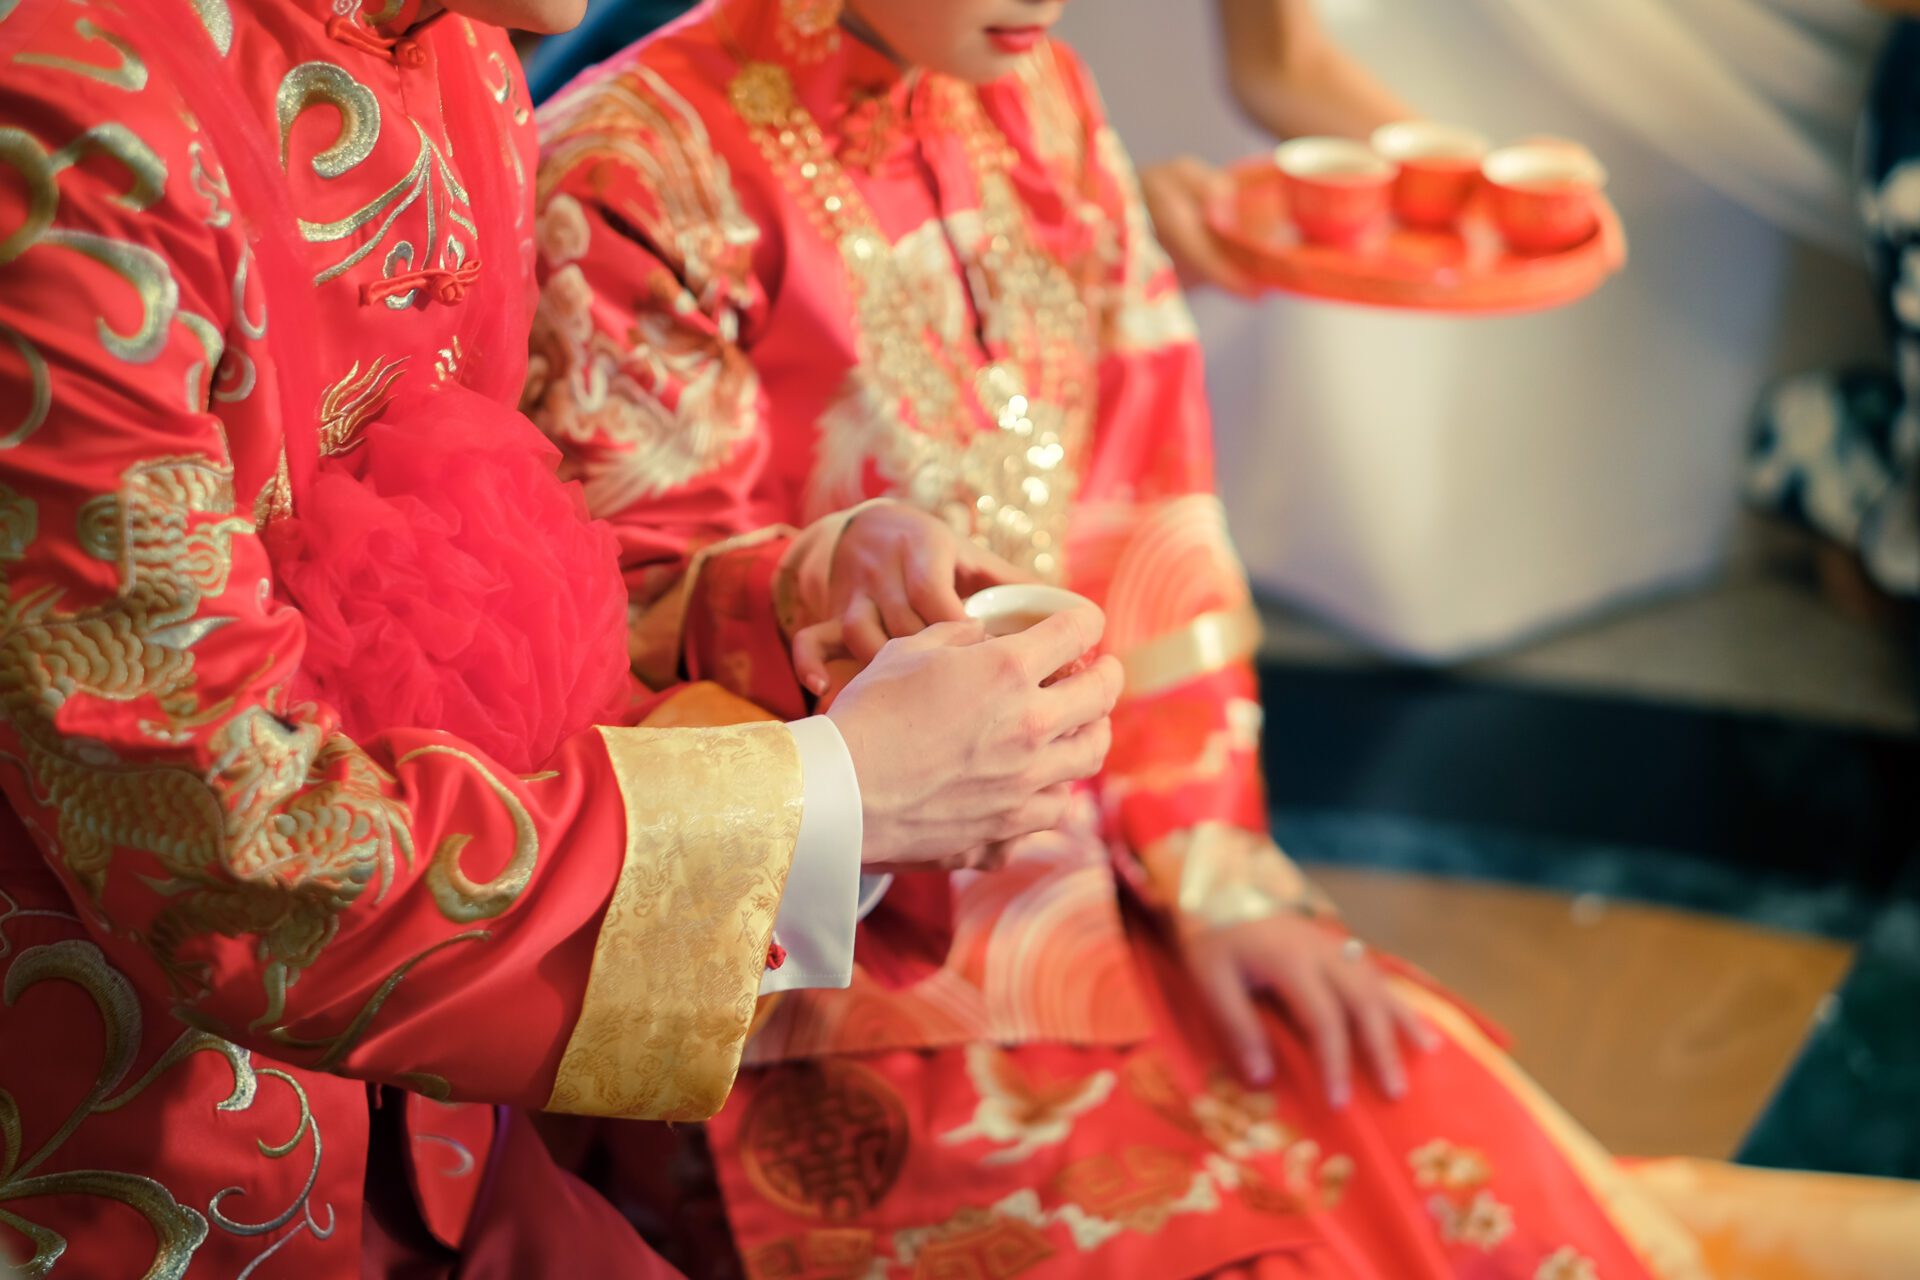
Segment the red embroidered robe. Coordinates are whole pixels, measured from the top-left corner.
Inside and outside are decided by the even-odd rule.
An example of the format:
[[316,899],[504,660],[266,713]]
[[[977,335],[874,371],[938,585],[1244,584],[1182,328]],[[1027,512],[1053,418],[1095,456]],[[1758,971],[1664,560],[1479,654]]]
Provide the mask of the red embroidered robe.
[[[369,1080],[413,1089],[414,1176],[428,1223],[446,1244],[459,1245],[493,1137],[493,1111],[430,1102],[465,1099],[628,1116],[708,1114],[725,1095],[752,1009],[798,820],[799,774],[790,735],[771,725],[678,736],[620,727],[573,736],[535,773],[518,777],[447,734],[419,728],[351,739],[331,709],[289,694],[303,654],[304,618],[277,595],[261,529],[286,509],[288,447],[343,451],[396,394],[468,378],[466,287],[481,279],[529,289],[533,126],[504,34],[448,16],[416,31],[420,0],[389,0],[362,25],[320,0],[182,0],[177,28],[154,29],[111,0],[0,3],[0,991],[0,1259],[60,1275],[358,1276]],[[260,211],[239,205],[240,178],[172,77],[165,42],[187,43],[220,70],[283,169],[317,321],[311,332],[277,336],[249,235]],[[322,396],[320,422],[285,420],[267,343],[286,336]],[[469,201],[483,165],[514,203],[503,242],[481,242],[489,219]],[[502,147],[454,156],[449,127],[462,112]]]
[[1122,920],[1121,881],[1157,910],[1233,918],[1303,894],[1298,875],[1266,836],[1249,596],[1214,497],[1201,359],[1186,310],[1085,72],[1065,48],[1047,44],[1006,79],[977,89],[897,68],[803,4],[721,0],[587,76],[547,107],[538,191],[542,292],[527,403],[623,541],[637,669],[654,681],[712,678],[788,718],[805,712],[786,641],[819,611],[822,555],[846,509],[882,494],[918,505],[1017,563],[1096,598],[1129,678],[1108,766],[1066,828],[1028,841],[1005,872],[954,878],[956,931],[943,967],[902,990],[857,973],[852,991],[783,997],[756,1032],[736,1095],[708,1128],[735,1242],[754,1277],[1204,1275],[1254,1258],[1263,1276],[1632,1278],[1663,1240],[1689,1272],[1693,1244],[1655,1213],[1629,1245],[1621,1175],[1583,1136],[1543,1125],[1525,1083],[1449,1004],[1423,997],[1450,1044],[1414,1067],[1414,1096],[1396,1105],[1364,1085],[1351,1107],[1333,1112],[1298,1033],[1272,1022],[1281,1078],[1271,1090],[1244,1089],[1162,936]]

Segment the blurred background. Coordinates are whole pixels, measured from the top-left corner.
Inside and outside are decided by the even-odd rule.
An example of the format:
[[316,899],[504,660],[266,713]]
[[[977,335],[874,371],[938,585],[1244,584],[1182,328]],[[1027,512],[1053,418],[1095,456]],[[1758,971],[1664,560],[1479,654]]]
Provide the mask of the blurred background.
[[[1904,145],[1885,119],[1877,132],[1895,156],[1861,180],[1867,95],[1888,40],[1911,38],[1856,0],[1321,0],[1327,34],[1421,113],[1503,138],[1551,133],[1587,144],[1603,161],[1632,250],[1626,269],[1595,295],[1563,310],[1504,318],[1450,319],[1271,296],[1251,304],[1215,292],[1194,297],[1210,365],[1224,491],[1236,539],[1264,601],[1270,788],[1281,843],[1309,864],[1360,932],[1439,975],[1514,1033],[1517,1058],[1611,1149],[1920,1177],[1920,743],[1916,743],[1912,607],[1904,601],[1919,430],[1897,379],[1902,234],[1889,247],[1863,222]],[[1137,163],[1189,153],[1223,164],[1272,146],[1234,105],[1210,6],[1102,0],[1069,5],[1062,33],[1090,63]],[[1907,522],[1908,543],[1864,549],[1868,516]],[[1895,116],[1920,63],[1889,68]]]

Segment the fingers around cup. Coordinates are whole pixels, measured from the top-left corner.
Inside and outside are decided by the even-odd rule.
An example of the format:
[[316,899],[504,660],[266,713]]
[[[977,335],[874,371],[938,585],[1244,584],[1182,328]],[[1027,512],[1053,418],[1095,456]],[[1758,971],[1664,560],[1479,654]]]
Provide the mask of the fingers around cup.
[[990,637],[997,637],[1020,654],[1026,669],[1052,680],[1069,673],[1084,660],[1088,660],[1104,629],[1104,614],[1089,600],[1063,588],[1040,584],[1006,584],[978,592],[965,602],[966,613],[984,624]]

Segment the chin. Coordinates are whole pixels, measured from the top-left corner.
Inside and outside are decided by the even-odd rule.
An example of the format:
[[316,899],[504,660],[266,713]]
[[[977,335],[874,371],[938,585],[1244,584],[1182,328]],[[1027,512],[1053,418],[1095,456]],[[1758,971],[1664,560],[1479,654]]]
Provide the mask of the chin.
[[1024,59],[1032,55],[1028,52],[1014,53],[1001,52],[983,41],[981,49],[968,51],[952,58],[947,66],[940,68],[947,75],[977,85],[983,85],[1000,79],[1016,71]]

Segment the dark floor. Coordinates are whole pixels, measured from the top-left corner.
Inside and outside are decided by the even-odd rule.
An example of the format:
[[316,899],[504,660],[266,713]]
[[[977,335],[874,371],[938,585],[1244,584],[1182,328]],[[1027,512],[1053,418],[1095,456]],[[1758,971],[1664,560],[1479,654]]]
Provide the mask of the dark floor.
[[1795,1068],[1748,1138],[1742,1154],[1756,1162],[1920,1177],[1920,785],[1920,740],[1902,735],[1801,720],[1389,667],[1270,663],[1263,673],[1268,716],[1267,762],[1277,833],[1292,855],[1304,861],[1482,879],[1686,908],[1734,920],[1858,943],[1855,965],[1804,1046]]

